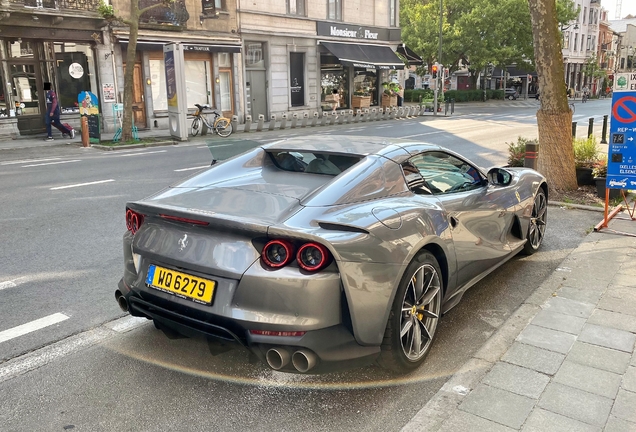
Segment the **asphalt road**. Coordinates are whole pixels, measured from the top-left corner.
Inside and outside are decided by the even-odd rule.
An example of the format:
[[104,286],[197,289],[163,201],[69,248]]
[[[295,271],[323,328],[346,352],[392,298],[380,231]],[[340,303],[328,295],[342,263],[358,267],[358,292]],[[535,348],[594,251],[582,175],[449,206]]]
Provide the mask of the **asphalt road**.
[[[457,107],[458,116],[379,122],[248,135],[251,142],[209,138],[175,146],[112,152],[66,146],[0,151],[0,336],[0,381],[0,430],[61,430],[72,425],[75,430],[339,430],[397,430],[415,414],[459,366],[463,364],[558,265],[600,219],[600,213],[550,208],[546,240],[540,253],[524,258],[515,258],[469,291],[460,304],[442,319],[437,338],[425,365],[411,375],[396,378],[375,367],[324,376],[304,376],[275,373],[259,364],[249,364],[246,354],[235,351],[212,357],[203,342],[188,339],[170,340],[146,322],[130,331],[99,339],[104,324],[124,315],[114,302],[114,290],[122,272],[121,237],[124,231],[124,209],[126,201],[139,199],[195,172],[210,163],[210,146],[216,159],[224,159],[260,143],[284,137],[318,133],[405,137],[440,144],[460,152],[484,167],[507,162],[506,142],[536,135],[536,101],[502,103],[499,107]],[[577,116],[600,118],[609,111],[609,101],[597,101],[577,105]],[[39,347],[56,359],[30,373],[22,374]],[[44,319],[53,324],[6,340],[7,330],[32,326]],[[96,336],[97,344],[82,343]]]

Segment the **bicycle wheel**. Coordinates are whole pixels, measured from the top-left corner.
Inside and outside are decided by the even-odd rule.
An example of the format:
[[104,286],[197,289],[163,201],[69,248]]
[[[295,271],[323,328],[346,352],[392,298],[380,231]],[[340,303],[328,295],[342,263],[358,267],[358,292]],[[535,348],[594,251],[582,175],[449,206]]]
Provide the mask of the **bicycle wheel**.
[[197,136],[201,129],[202,123],[202,119],[199,117],[195,117],[192,123],[191,128],[191,133],[193,137]]
[[233,131],[233,127],[230,120],[226,118],[221,117],[214,122],[214,127],[218,135],[222,137],[228,137]]

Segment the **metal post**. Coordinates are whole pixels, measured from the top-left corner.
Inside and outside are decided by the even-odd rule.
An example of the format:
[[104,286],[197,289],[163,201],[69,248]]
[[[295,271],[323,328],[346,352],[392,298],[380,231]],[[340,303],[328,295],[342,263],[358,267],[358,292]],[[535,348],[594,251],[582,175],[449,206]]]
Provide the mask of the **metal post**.
[[573,120],[572,125],[572,137],[575,138],[576,136],[576,134],[577,122],[574,122]]
[[607,135],[607,131],[608,115],[604,115],[603,118],[603,122],[602,135],[601,144],[608,144],[606,137]]
[[592,136],[593,134],[594,119],[592,116],[588,121],[588,131],[587,136],[588,138]]
[[537,166],[539,147],[538,143],[535,141],[530,141],[526,143],[526,150],[524,160],[524,166],[530,168],[537,170]]
[[455,99],[453,98],[451,98],[451,114],[455,113],[454,112],[454,109]]

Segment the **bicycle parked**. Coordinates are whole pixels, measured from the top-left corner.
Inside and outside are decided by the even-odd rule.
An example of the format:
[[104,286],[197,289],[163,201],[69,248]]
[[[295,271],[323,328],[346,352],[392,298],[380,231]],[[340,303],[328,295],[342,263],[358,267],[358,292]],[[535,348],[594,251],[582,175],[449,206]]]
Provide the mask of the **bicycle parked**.
[[215,133],[222,137],[228,137],[233,131],[233,127],[230,119],[222,116],[217,110],[213,110],[212,113],[213,118],[210,124],[206,116],[203,115],[203,109],[211,109],[208,104],[203,105],[195,104],[197,110],[194,114],[194,118],[191,127],[191,132],[192,136],[197,136],[201,130],[203,125],[204,124]]

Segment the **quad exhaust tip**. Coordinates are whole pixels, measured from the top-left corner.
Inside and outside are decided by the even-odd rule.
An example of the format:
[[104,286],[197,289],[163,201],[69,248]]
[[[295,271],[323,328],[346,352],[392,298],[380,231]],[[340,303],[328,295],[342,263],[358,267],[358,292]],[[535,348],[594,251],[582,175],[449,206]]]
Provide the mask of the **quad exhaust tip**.
[[116,300],[118,304],[122,311],[127,312],[129,312],[129,307],[128,302],[127,300],[119,290],[116,290],[115,295]]
[[268,364],[271,368],[275,370],[279,370],[286,366],[291,360],[291,356],[288,350],[284,348],[272,348],[267,351],[266,355],[266,359]]
[[294,353],[292,357],[292,364],[299,372],[304,373],[309,371],[315,366],[317,362],[317,358],[315,354],[307,350],[299,350]]

